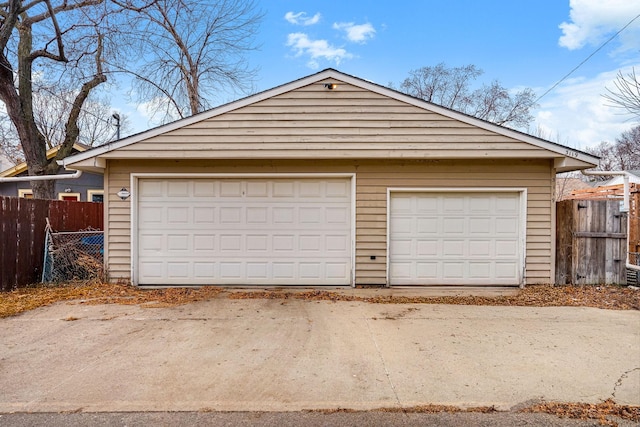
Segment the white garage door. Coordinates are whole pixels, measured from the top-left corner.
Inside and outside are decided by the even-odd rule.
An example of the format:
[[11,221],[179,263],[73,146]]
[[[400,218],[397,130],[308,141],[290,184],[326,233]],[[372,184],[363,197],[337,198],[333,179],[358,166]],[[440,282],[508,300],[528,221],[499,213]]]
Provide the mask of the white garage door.
[[390,200],[389,243],[389,280],[391,285],[520,285],[523,263],[522,249],[523,234],[520,192],[475,193],[412,193],[392,192]]
[[238,284],[280,285],[345,285],[351,283],[351,184],[348,178],[311,179],[164,179],[138,178],[137,248],[137,283],[141,285],[177,285]]

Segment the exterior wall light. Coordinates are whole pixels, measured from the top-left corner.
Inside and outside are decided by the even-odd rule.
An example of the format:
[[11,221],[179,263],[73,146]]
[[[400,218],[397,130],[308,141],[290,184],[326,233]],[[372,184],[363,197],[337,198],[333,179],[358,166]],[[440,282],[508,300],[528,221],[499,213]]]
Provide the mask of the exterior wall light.
[[324,85],[325,88],[329,90],[333,90],[337,88],[339,86],[335,83],[328,83]]
[[116,193],[119,198],[124,201],[130,197],[130,193],[124,186],[121,190]]

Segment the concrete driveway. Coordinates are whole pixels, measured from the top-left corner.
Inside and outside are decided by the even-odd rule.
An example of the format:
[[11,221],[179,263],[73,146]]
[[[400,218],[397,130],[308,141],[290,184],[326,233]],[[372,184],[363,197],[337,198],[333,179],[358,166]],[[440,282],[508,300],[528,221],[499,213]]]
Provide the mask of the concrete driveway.
[[495,406],[505,410],[532,400],[596,403],[611,398],[620,404],[640,405],[640,311],[612,311],[589,308],[546,308],[367,303],[287,300],[234,300],[222,298],[170,308],[142,308],[137,306],[61,304],[0,320],[0,412],[103,411],[289,411],[305,409],[407,407],[418,405]]

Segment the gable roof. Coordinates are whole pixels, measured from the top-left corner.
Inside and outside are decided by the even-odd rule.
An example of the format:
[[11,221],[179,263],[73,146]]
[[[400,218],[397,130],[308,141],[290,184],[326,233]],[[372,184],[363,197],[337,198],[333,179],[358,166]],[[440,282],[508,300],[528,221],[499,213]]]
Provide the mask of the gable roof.
[[[11,167],[1,172],[0,173],[0,177],[13,177],[22,174],[28,170],[28,166],[26,162],[23,162],[19,164]],[[56,156],[60,148],[59,144],[58,146],[46,150],[46,158],[50,159]],[[73,149],[79,153],[87,151],[90,147],[84,144],[78,143],[73,144]]]
[[[546,153],[544,157],[553,158],[558,172],[590,168],[597,165],[599,159],[593,155],[501,126],[440,106],[410,96],[371,82],[331,69],[327,69],[317,73],[265,91],[215,108],[120,140],[64,159],[61,164],[70,169],[103,169],[106,165],[105,158],[130,158],[127,153],[136,144],[166,136],[205,121],[216,119],[227,113],[234,112],[246,107],[262,103],[279,96],[311,85],[333,80],[340,85],[345,84],[418,109],[425,112],[434,113],[447,119],[454,120],[508,139],[527,144],[533,149]],[[180,158],[197,158],[205,152],[202,148],[198,153],[194,152],[180,152]],[[217,152],[230,151],[226,158],[232,158],[231,149],[217,146]],[[293,153],[294,148],[280,144],[280,152],[289,150]],[[180,149],[180,144],[170,144],[174,154]],[[378,147],[375,142],[367,144],[370,150],[374,150]],[[393,156],[394,151],[387,149],[386,156]],[[335,150],[345,151],[350,149],[346,146]],[[297,147],[297,156],[302,151]],[[402,154],[398,153],[399,158],[407,154]],[[407,150],[412,149],[409,143]],[[218,129],[213,129],[209,132],[214,132]],[[252,148],[252,154],[257,151]],[[478,140],[479,145],[483,142]]]

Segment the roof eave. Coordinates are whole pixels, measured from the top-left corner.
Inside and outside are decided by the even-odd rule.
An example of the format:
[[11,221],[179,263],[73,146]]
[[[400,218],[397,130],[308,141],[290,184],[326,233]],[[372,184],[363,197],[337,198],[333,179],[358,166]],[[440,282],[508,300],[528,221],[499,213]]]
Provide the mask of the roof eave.
[[556,157],[554,161],[554,167],[557,173],[570,172],[580,170],[584,170],[592,168],[597,167],[599,163],[597,162],[588,162],[577,158],[571,157]]

